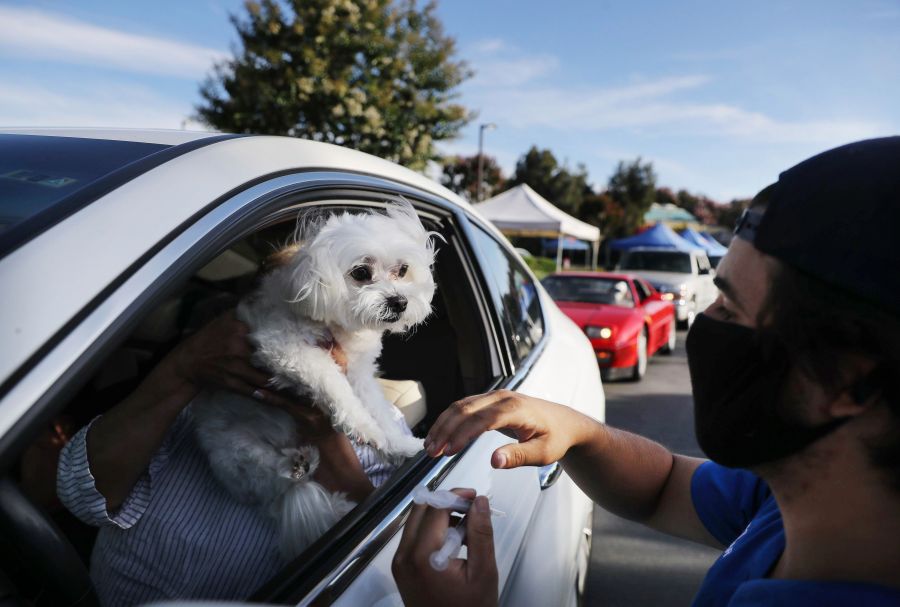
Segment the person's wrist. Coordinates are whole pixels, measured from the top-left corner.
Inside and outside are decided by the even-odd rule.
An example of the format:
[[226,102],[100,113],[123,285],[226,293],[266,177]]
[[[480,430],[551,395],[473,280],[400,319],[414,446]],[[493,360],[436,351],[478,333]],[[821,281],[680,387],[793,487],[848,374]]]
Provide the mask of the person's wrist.
[[603,442],[605,430],[605,425],[598,421],[573,409],[566,407],[569,411],[570,451],[580,451],[592,449],[596,447],[598,443]]

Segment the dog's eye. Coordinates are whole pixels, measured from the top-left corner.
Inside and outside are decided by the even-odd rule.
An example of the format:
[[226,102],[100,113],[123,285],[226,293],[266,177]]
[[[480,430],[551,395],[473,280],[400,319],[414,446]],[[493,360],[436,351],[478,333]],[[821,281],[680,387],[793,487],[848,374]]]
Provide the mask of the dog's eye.
[[359,282],[363,282],[371,280],[372,276],[371,270],[366,266],[359,266],[355,268],[350,272],[350,277]]
[[406,264],[402,264],[399,268],[397,272],[397,276],[402,279],[406,274],[408,270],[408,265]]

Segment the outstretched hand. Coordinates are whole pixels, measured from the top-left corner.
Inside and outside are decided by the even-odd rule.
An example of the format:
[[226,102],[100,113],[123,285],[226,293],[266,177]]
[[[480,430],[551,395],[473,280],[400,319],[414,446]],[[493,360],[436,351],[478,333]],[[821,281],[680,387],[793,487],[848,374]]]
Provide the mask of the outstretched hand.
[[466,517],[466,533],[467,559],[451,559],[446,570],[437,572],[428,561],[431,553],[441,548],[450,522],[450,511],[443,509],[435,509],[425,505],[414,505],[405,525],[398,549],[392,563],[392,572],[406,607],[494,607],[498,601],[498,574],[494,550],[494,542],[489,503],[485,496],[475,497],[475,491],[470,489],[454,489],[457,494],[475,500]]
[[426,452],[433,457],[458,453],[470,442],[486,431],[499,430],[519,441],[499,448],[492,455],[491,463],[494,468],[513,468],[526,465],[546,465],[562,459],[570,448],[580,443],[586,437],[593,420],[568,407],[506,390],[499,390],[466,398],[454,403],[444,411],[432,426],[425,441]]

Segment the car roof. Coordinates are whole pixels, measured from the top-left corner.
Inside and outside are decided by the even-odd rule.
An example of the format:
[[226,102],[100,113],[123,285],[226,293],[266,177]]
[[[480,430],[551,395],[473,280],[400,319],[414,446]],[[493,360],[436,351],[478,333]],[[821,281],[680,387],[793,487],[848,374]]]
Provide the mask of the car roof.
[[187,150],[137,174],[28,240],[0,259],[0,286],[4,293],[4,313],[0,323],[0,383],[5,381],[87,305],[169,238],[172,233],[210,211],[215,205],[258,182],[285,174],[335,172],[374,176],[419,189],[473,212],[469,203],[423,175],[390,162],[360,152],[325,143],[275,136],[242,136],[221,139],[223,135],[153,131],[62,129],[0,129],[0,133],[54,137],[85,137],[99,139],[112,135],[123,141],[170,143],[173,150]]
[[76,127],[0,127],[0,134],[9,134],[100,139],[116,141],[125,141],[171,145],[178,145],[193,141],[215,137],[222,134],[214,131],[194,131],[163,129],[94,128]]

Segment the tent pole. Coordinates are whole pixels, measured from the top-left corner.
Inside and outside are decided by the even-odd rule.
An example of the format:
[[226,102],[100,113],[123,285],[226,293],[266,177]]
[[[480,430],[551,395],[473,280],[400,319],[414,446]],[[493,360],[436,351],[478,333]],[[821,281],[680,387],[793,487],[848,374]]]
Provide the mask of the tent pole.
[[592,256],[592,270],[595,271],[597,270],[598,261],[599,245],[599,240],[592,242],[593,255]]
[[556,272],[560,272],[561,268],[562,260],[562,255],[563,237],[562,233],[559,233],[558,238],[557,246],[556,265]]

